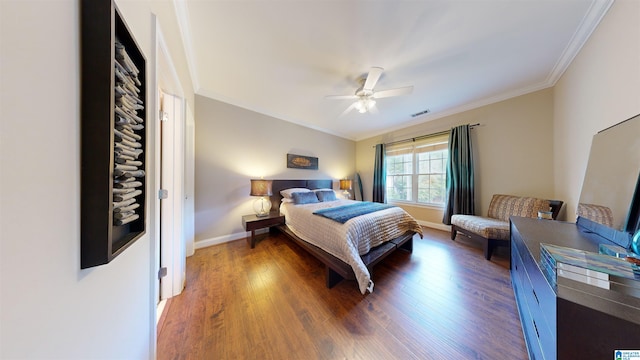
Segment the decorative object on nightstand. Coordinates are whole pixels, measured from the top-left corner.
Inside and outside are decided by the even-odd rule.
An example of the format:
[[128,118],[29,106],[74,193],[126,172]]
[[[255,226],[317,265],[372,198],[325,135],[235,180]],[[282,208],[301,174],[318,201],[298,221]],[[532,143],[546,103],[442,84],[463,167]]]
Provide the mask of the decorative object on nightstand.
[[271,208],[271,201],[267,197],[272,195],[272,180],[256,179],[251,179],[251,187],[250,196],[259,196],[260,198],[254,201],[253,208],[255,212],[257,217],[264,217],[268,216]]
[[349,190],[353,189],[352,188],[352,180],[350,179],[341,179],[340,182],[340,190],[343,190],[343,194],[346,199],[350,199],[350,194]]

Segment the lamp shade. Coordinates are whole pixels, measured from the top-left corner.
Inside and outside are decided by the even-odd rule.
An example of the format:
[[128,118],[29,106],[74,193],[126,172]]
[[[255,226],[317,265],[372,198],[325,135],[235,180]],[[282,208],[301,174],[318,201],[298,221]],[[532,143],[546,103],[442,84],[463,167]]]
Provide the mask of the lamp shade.
[[250,196],[272,196],[272,180],[256,179],[251,179],[251,187]]
[[352,188],[352,180],[348,179],[341,179],[340,182],[340,190],[351,190]]

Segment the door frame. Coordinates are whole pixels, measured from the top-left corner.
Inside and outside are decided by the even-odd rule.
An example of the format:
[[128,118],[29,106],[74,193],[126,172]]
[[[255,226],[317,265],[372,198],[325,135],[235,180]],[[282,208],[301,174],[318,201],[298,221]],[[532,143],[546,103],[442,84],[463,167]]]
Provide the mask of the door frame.
[[[155,130],[155,149],[153,153],[155,167],[154,171],[155,187],[153,188],[154,214],[155,223],[153,229],[154,235],[154,274],[159,274],[161,268],[167,267],[167,275],[161,281],[166,284],[161,285],[156,277],[154,294],[158,308],[156,312],[156,320],[161,314],[163,303],[158,303],[181,293],[185,280],[185,269],[180,267],[179,264],[184,264],[184,260],[178,262],[165,260],[172,259],[181,253],[184,258],[184,236],[173,237],[169,242],[161,238],[161,202],[159,198],[159,193],[161,181],[161,128],[160,124],[161,90],[166,93],[174,95],[184,100],[184,93],[161,29],[159,20],[153,15],[154,42],[155,66],[155,82],[153,90],[156,105],[153,114],[148,121],[153,121]],[[182,121],[184,125],[184,105]]]

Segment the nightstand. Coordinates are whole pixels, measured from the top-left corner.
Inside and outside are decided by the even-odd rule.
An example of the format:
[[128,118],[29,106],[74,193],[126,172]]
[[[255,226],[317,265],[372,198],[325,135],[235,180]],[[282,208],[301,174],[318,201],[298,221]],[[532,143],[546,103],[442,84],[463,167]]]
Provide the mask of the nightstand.
[[246,215],[242,217],[242,222],[244,227],[246,231],[251,231],[251,237],[250,242],[251,248],[255,248],[255,230],[285,224],[285,217],[276,211],[277,212],[270,212],[268,216],[263,217],[259,217],[254,214],[250,215]]

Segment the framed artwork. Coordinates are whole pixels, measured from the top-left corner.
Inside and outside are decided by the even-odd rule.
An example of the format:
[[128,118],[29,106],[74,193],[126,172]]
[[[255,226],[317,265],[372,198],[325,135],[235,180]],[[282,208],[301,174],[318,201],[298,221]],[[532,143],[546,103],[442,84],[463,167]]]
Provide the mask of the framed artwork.
[[287,168],[305,169],[314,170],[318,170],[318,158],[314,157],[292,154],[287,154]]
[[81,269],[107,264],[124,251],[145,233],[146,195],[146,117],[146,60],[113,0],[81,0],[81,199]]

